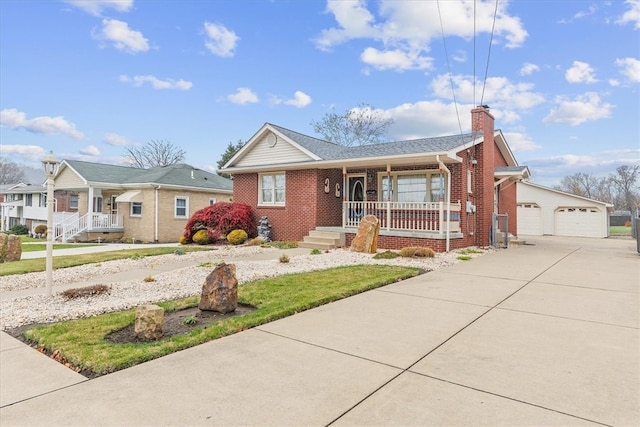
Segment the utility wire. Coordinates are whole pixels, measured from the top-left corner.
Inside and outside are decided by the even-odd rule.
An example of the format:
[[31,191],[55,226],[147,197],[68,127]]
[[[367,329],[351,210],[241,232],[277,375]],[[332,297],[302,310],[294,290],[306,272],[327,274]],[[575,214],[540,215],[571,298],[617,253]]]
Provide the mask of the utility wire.
[[485,92],[486,84],[488,76],[488,72],[490,60],[492,44],[495,28],[497,14],[498,4],[498,0],[496,0],[495,5],[493,21],[488,51],[486,66],[484,79],[481,99],[480,101],[480,105],[484,104],[483,103]]
[[450,84],[453,97],[454,105],[458,122],[458,124],[461,136],[463,135],[459,111],[458,110],[458,104],[456,98],[451,69],[444,31],[441,12],[440,7],[439,0],[437,0],[437,6],[442,37],[445,55],[447,61],[447,65],[449,77]]

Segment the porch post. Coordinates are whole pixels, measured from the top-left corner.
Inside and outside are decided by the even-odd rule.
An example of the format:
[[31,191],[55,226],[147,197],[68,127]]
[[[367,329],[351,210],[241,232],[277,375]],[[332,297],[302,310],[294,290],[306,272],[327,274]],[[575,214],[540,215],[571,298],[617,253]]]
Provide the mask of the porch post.
[[347,193],[346,185],[347,179],[347,170],[346,166],[343,166],[343,171],[342,194],[342,228],[346,228],[347,214],[346,209]]
[[390,164],[387,164],[387,182],[388,188],[386,205],[387,207],[386,219],[387,227],[388,232],[391,228],[391,196],[392,192],[391,179],[390,180],[391,174],[391,168]]
[[93,216],[94,190],[92,186],[89,186],[88,191],[87,212],[87,220],[88,218],[87,230],[90,231],[93,229]]

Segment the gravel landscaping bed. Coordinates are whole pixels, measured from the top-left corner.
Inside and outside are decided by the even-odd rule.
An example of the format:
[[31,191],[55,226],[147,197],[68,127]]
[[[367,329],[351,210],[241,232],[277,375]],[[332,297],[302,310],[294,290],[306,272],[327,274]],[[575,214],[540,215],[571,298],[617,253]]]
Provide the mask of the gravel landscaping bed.
[[[459,250],[437,255],[433,258],[416,258],[374,259],[373,255],[352,252],[347,249],[338,249],[316,255],[306,254],[291,256],[289,263],[280,263],[279,256],[287,251],[273,248],[264,248],[257,246],[239,247],[225,246],[217,250],[145,257],[140,259],[125,259],[59,269],[53,272],[53,297],[44,296],[45,272],[0,277],[0,291],[4,294],[0,306],[0,329],[5,330],[36,323],[48,323],[128,309],[139,305],[199,295],[206,277],[220,261],[236,264],[236,274],[239,284],[267,277],[358,264],[381,264],[414,267],[428,272],[458,262]],[[80,287],[86,285],[81,283],[101,277],[105,279],[99,283],[112,287],[109,293],[90,297],[68,300],[60,295],[61,287]],[[109,275],[124,271],[142,269],[153,269],[172,263],[184,263],[190,266],[151,275],[156,281],[133,280],[122,282],[111,282]],[[42,288],[42,294],[8,298],[6,292]],[[481,253],[468,255],[474,257],[487,253],[486,248]]]

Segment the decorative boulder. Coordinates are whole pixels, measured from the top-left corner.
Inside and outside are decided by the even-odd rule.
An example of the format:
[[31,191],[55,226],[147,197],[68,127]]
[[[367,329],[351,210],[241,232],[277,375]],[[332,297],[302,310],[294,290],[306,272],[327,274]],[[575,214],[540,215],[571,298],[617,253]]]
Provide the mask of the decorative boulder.
[[20,237],[16,235],[8,235],[0,232],[0,263],[6,262],[19,261],[21,258],[22,251]]
[[221,313],[229,313],[235,311],[237,307],[237,288],[238,282],[236,276],[236,268],[234,264],[226,264],[224,262],[220,264],[208,275],[202,288],[201,298],[199,304],[199,309],[205,311],[215,311]]
[[149,304],[147,305],[138,306],[136,310],[136,316],[134,328],[136,337],[142,340],[156,340],[162,337],[163,331],[164,309],[156,305]]
[[357,233],[351,244],[350,250],[355,252],[370,253],[377,253],[377,243],[380,227],[380,221],[373,215],[365,215],[362,219],[358,228]]

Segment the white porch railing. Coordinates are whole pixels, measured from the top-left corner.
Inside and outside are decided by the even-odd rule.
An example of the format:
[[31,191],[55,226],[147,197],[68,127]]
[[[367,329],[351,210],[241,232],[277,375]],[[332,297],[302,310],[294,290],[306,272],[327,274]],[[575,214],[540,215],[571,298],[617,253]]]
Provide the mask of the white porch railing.
[[[358,227],[362,218],[366,215],[374,215],[379,219],[381,230],[394,230],[430,232],[444,234],[447,230],[446,220],[447,216],[446,209],[447,205],[443,202],[433,203],[403,202],[370,202],[343,202],[343,228]],[[450,215],[451,221],[449,227],[450,232],[460,232],[460,219],[461,203],[450,203]]]
[[112,229],[123,229],[123,216],[114,214],[93,213],[92,215],[86,214],[80,217],[76,216],[67,219],[60,223],[54,225],[55,232],[54,236],[54,240],[66,241],[84,231],[98,230],[102,231]]

